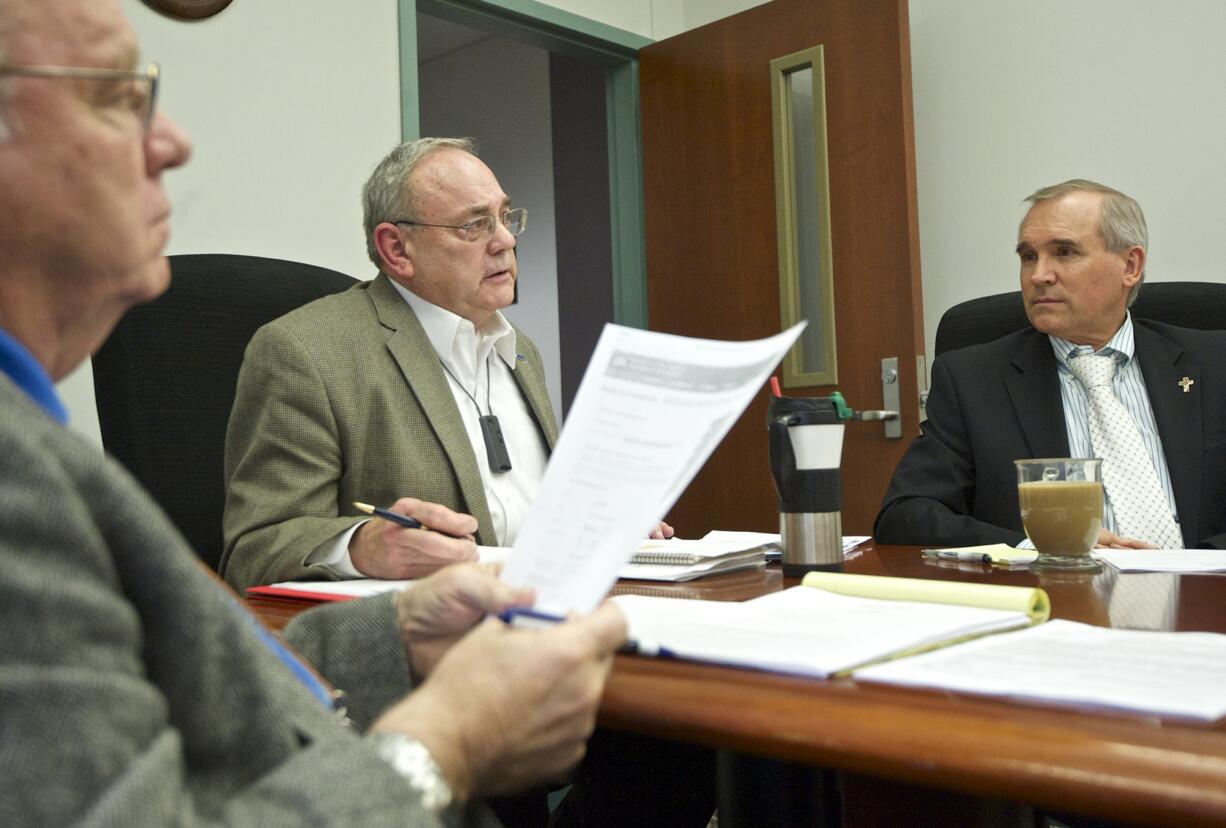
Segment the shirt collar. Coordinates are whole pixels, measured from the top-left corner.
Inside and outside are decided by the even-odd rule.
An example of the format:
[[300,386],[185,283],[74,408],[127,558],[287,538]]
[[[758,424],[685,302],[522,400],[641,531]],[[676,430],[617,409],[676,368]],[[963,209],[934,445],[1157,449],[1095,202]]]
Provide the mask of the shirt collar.
[[1062,368],[1068,369],[1068,363],[1071,358],[1093,353],[1115,357],[1120,365],[1126,365],[1132,358],[1135,352],[1133,329],[1130,312],[1126,311],[1125,319],[1120,327],[1102,349],[1095,351],[1089,346],[1079,345],[1059,337],[1049,335],[1049,339],[1058,362]]
[[468,321],[456,314],[422,298],[393,279],[388,279],[413,310],[435,350],[444,361],[451,361],[454,347],[463,339],[475,340],[478,351],[486,342],[492,342],[492,346],[507,366],[514,370],[517,365],[518,357],[516,348],[517,340],[515,330],[499,310],[477,330]]
[[67,411],[57,393],[53,382],[44,368],[23,345],[0,327],[0,371],[9,376],[12,381],[49,415],[61,424],[66,425],[68,421]]

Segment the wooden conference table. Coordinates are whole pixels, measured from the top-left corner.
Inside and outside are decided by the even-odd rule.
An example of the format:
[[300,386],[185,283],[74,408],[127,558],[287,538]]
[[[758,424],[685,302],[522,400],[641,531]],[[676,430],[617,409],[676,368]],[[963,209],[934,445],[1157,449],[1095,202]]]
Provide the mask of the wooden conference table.
[[[729,773],[727,757],[762,757],[785,795],[806,796],[799,787],[836,784],[809,768],[837,769],[840,801],[833,812],[845,825],[1006,824],[1012,819],[998,806],[1001,800],[1066,814],[1088,815],[1129,824],[1226,826],[1226,720],[1207,725],[1152,716],[1019,703],[946,692],[872,685],[847,678],[819,681],[670,660],[618,655],[601,703],[601,726],[721,747],[721,773]],[[922,559],[916,547],[874,546],[870,541],[846,562],[851,573],[1041,586],[1050,594],[1053,617],[1105,626],[1226,633],[1226,575],[1118,575],[1108,567],[1102,575],[1040,575],[973,564]],[[733,573],[682,584],[622,581],[613,591],[740,601],[794,584],[773,566],[761,571]],[[303,605],[266,599],[251,599],[256,610],[274,626],[284,625]],[[809,814],[813,805],[774,815],[785,825]],[[721,798],[721,823],[754,822],[753,816],[725,820],[726,802]]]

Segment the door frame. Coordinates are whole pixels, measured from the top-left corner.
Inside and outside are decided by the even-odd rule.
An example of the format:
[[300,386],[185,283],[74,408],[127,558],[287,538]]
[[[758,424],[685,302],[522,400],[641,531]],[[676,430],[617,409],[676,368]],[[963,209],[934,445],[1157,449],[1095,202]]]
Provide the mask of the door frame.
[[606,97],[614,318],[617,323],[640,328],[648,327],[638,70],[638,50],[653,40],[532,0],[397,0],[400,67],[401,139],[406,142],[421,137],[418,89],[416,13],[420,12],[565,55],[603,65],[606,71]]

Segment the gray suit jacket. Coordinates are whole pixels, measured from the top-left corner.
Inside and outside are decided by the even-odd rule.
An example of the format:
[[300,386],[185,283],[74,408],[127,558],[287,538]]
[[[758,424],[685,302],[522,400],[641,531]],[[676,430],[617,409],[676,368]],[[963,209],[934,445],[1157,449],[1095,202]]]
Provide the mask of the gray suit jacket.
[[[1016,545],[1022,538],[1014,459],[1067,456],[1069,450],[1055,356],[1047,336],[1030,328],[992,342],[948,352],[934,362],[927,421],[897,467],[875,524],[874,535],[882,544],[965,545],[1002,542]],[[1226,547],[1226,361],[1226,332],[1196,331],[1133,318],[1136,351],[1168,465],[1185,546]],[[1185,393],[1180,381],[1185,377],[1193,381]]]
[[[365,518],[352,507],[353,500],[383,505],[405,495],[439,503],[478,519],[478,544],[497,544],[475,455],[437,355],[415,315],[384,274],[344,292],[315,301],[261,328],[247,348],[227,436],[225,538],[221,572],[237,588],[292,579],[338,577],[331,567],[304,565],[305,558],[320,544]],[[519,360],[514,375],[550,450],[556,441],[557,428],[547,393],[540,356],[532,342],[517,329]]]
[[[198,561],[162,512],[119,465],[57,424],[0,373],[0,668],[0,825],[63,825],[74,823],[117,825],[224,824],[437,825],[438,820],[422,808],[415,793],[342,722],[307,691],[256,634],[255,619]],[[305,613],[286,633],[322,674],[348,693],[360,727],[409,689],[408,668],[389,599],[355,602]]]

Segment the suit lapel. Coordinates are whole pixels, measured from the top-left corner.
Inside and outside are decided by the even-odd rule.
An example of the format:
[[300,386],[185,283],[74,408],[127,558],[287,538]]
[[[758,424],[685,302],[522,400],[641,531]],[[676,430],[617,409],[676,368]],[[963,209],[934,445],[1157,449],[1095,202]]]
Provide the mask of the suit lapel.
[[471,443],[436,353],[416,316],[385,275],[380,273],[368,291],[381,324],[392,331],[387,341],[387,347],[422,408],[428,422],[448,457],[469,513],[478,520],[478,544],[496,546],[497,541],[484,493],[484,487]]
[[1055,357],[1047,337],[1034,331],[1024,342],[1011,360],[1016,372],[1006,378],[1005,383],[1031,457],[1063,457],[1068,455],[1069,447]]
[[[555,419],[540,365],[517,353],[517,364],[512,372],[521,392],[528,404],[546,442],[547,451],[551,453],[557,441],[558,432]],[[516,328],[517,339],[523,336]]]
[[[1197,536],[1199,523],[1198,511],[1203,443],[1200,368],[1184,355],[1183,348],[1143,325],[1134,323],[1135,349],[1163,447],[1185,542]],[[1186,392],[1180,383],[1185,378],[1191,381]]]

